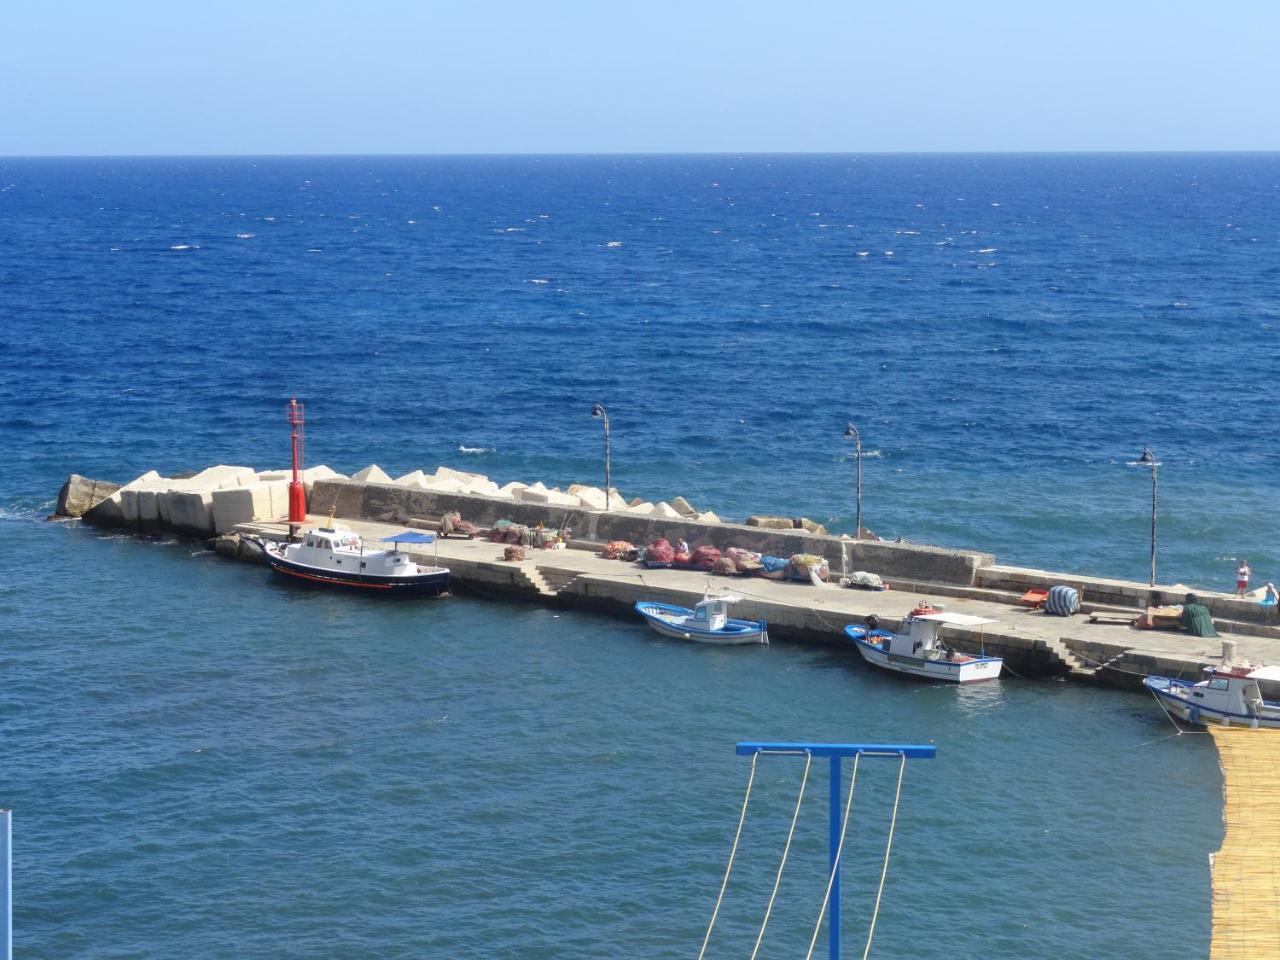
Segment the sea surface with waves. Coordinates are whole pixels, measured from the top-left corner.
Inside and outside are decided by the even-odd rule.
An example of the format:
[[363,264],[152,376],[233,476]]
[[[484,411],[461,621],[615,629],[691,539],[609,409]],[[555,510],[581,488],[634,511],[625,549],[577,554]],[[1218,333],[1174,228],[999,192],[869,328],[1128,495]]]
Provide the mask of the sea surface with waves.
[[[67,473],[117,480],[229,462],[276,468],[288,459],[282,405],[294,393],[308,405],[307,459],[347,472],[376,461],[393,475],[445,463],[506,481],[599,482],[601,432],[590,405],[604,403],[613,421],[613,480],[629,496],[688,499],[729,519],[767,510],[852,528],[854,463],[842,427],[852,418],[865,438],[864,521],[880,535],[992,551],[1003,562],[1145,579],[1149,532],[1150,474],[1128,465],[1148,445],[1160,457],[1160,579],[1226,589],[1237,557],[1248,557],[1258,578],[1280,580],[1280,250],[1280,155],[346,158],[0,160],[0,677],[0,803],[15,807],[16,944],[27,957],[665,957],[697,954],[728,849],[747,771],[731,749],[737,738],[936,742],[939,758],[910,764],[873,956],[1156,958],[1174,928],[1186,953],[1206,953],[1209,927],[1208,855],[1221,839],[1221,781],[1208,737],[1174,732],[1149,698],[1008,678],[972,691],[910,685],[868,672],[843,649],[714,650],[660,639],[627,622],[471,598],[391,606],[288,590],[189,541],[108,534],[42,519]],[[774,757],[762,769],[738,867],[708,957],[750,950],[801,778],[801,765]],[[764,948],[780,954],[805,946],[822,897],[826,781],[815,773]],[[845,892],[847,936],[865,939],[897,771],[872,763],[861,775]]]

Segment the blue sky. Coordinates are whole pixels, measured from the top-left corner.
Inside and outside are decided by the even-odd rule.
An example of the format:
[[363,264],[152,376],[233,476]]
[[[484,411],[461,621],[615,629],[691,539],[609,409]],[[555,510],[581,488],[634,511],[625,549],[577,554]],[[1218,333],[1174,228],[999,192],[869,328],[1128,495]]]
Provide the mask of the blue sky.
[[1280,33],[1280,3],[1118,0],[945,2],[909,0],[678,2],[329,2],[325,0],[45,3],[15,1],[5,10],[0,60],[0,155],[142,154],[1162,150],[1280,150],[1279,83],[1274,48]]

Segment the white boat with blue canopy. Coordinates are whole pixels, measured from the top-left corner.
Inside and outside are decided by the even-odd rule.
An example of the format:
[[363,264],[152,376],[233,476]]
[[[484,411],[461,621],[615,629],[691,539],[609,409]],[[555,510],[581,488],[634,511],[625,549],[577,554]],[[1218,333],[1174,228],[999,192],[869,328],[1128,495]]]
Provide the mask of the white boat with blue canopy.
[[941,638],[941,631],[946,626],[973,628],[996,622],[990,619],[971,615],[938,611],[927,613],[914,613],[903,620],[902,633],[876,629],[874,616],[867,625],[846,625],[844,632],[854,643],[865,661],[889,671],[942,682],[965,683],[997,679],[1004,663],[1001,657],[971,656],[958,652]]
[[713,597],[708,594],[691,609],[655,601],[640,601],[635,604],[635,609],[657,633],[670,637],[714,644],[732,645],[745,644],[768,644],[767,622],[763,620],[748,620],[729,618],[728,606],[743,599],[735,593]]
[[1144,678],[1143,683],[1170,715],[1192,725],[1215,725],[1257,728],[1280,728],[1280,702],[1264,700],[1258,681],[1280,682],[1280,666],[1258,667],[1248,664],[1205,668],[1206,679],[1197,682],[1154,676]]
[[362,590],[373,595],[420,596],[439,596],[447,594],[449,570],[437,563],[427,566],[416,563],[405,553],[400,552],[399,547],[435,543],[435,534],[407,531],[385,538],[381,542],[394,544],[392,550],[371,550],[366,548],[364,540],[347,526],[330,520],[327,525],[306,530],[300,542],[286,544],[264,543],[266,559],[272,570],[300,584]]

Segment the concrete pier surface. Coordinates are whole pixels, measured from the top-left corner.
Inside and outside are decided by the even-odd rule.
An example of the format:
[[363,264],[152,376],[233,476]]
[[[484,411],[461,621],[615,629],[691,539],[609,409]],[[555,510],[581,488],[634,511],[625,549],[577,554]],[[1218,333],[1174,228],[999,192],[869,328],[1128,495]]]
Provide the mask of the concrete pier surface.
[[[857,656],[841,631],[846,623],[860,623],[871,613],[887,626],[895,626],[923,596],[946,604],[946,609],[996,620],[981,632],[949,627],[945,636],[960,650],[1003,655],[1011,671],[1037,676],[1065,675],[1108,685],[1139,689],[1142,675],[1198,676],[1203,666],[1220,662],[1221,641],[1161,630],[1140,630],[1120,624],[1091,623],[1086,616],[1056,617],[1006,602],[908,589],[877,592],[799,582],[715,576],[699,571],[644,568],[636,564],[604,559],[594,549],[528,550],[524,561],[503,561],[503,543],[451,538],[408,550],[413,559],[430,562],[437,554],[460,591],[549,602],[634,616],[630,609],[637,600],[656,600],[690,606],[707,590],[738,593],[745,599],[734,607],[734,616],[767,620],[772,637],[850,646],[850,656]],[[1280,636],[1231,635],[1238,642],[1236,657],[1280,664]],[[340,517],[340,521],[371,543],[404,530],[405,525]],[[281,521],[238,524],[237,532],[274,540],[287,539],[289,526]],[[325,525],[329,517],[312,515],[306,525]]]

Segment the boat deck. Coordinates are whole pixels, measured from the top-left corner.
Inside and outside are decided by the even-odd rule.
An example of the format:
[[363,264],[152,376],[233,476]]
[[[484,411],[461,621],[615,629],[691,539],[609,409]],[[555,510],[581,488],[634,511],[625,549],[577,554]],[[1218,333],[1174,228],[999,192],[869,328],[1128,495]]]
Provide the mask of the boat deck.
[[1226,831],[1222,847],[1212,858],[1212,910],[1213,924],[1210,960],[1252,960],[1280,957],[1280,730],[1209,727],[1219,753],[1224,779],[1224,819]]

